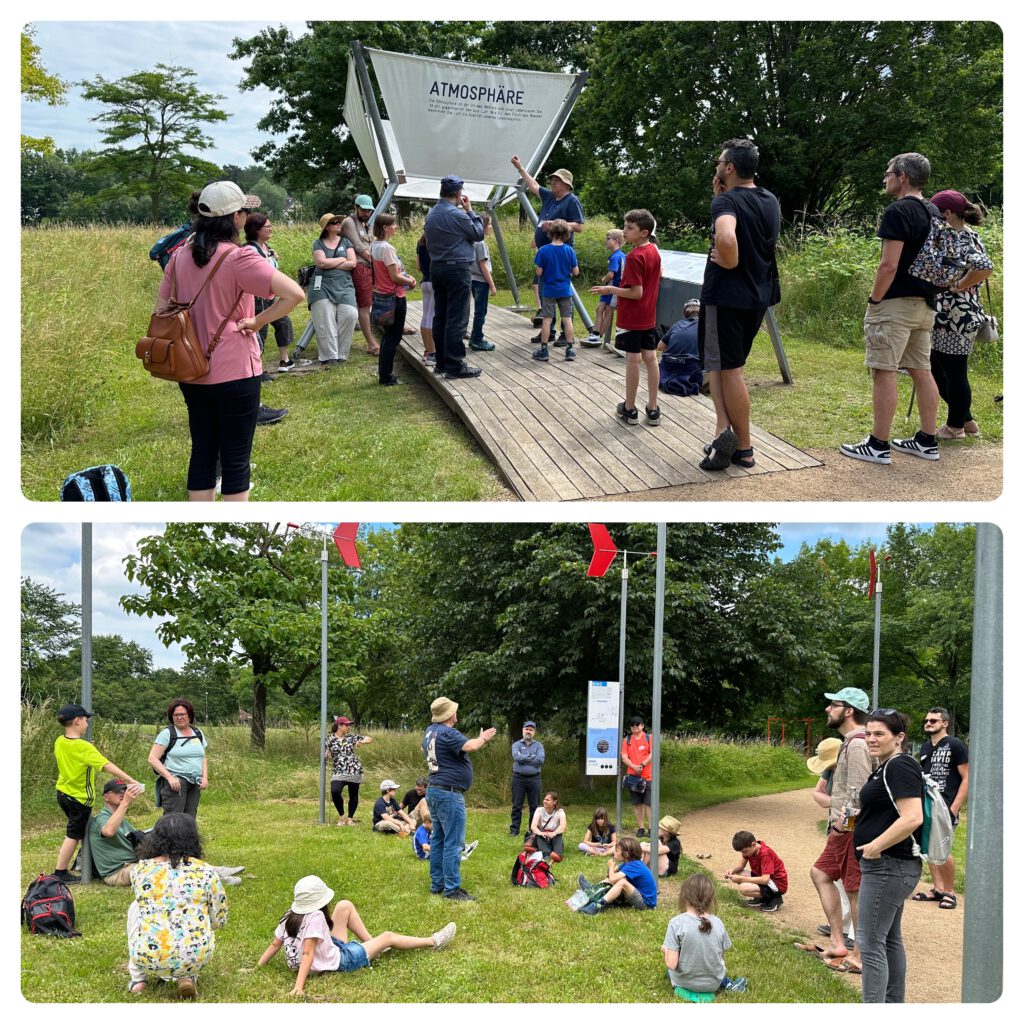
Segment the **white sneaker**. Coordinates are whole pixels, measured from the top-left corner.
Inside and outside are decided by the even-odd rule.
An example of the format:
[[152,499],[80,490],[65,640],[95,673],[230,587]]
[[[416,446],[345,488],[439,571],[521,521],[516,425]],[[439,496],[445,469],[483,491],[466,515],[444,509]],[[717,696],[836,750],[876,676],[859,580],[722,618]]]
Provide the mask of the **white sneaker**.
[[870,437],[866,437],[863,441],[853,444],[840,444],[839,449],[841,454],[856,459],[881,465],[891,465],[891,449],[878,450],[869,444]]
[[586,338],[582,339],[581,344],[590,347],[596,347],[600,345],[602,341],[602,336],[592,332]]
[[477,847],[480,841],[473,841],[464,847],[461,856],[461,860],[464,861],[470,857]]
[[442,949],[451,942],[455,935],[457,930],[455,922],[450,922],[443,928],[432,935],[435,951]]
[[236,875],[221,875],[221,883],[226,886],[231,885],[240,885],[242,882],[242,878]]
[[244,866],[233,867],[223,866],[217,866],[214,870],[223,878],[239,874],[245,870]]
[[926,460],[937,461],[940,457],[937,445],[929,445],[918,441],[916,436],[904,439],[893,439],[890,446],[896,451],[913,455]]

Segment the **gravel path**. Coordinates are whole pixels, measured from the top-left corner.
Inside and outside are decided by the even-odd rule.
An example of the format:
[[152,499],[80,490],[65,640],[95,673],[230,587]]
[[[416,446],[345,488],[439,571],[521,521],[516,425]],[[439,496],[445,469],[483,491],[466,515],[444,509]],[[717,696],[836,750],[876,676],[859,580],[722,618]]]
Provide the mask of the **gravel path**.
[[[731,837],[737,831],[745,828],[766,841],[785,861],[790,887],[781,910],[769,918],[783,933],[779,942],[790,942],[789,930],[796,930],[813,940],[816,926],[826,920],[808,872],[824,846],[824,837],[816,828],[823,815],[806,789],[720,804],[688,815],[682,821],[682,845],[684,854],[695,859],[698,853],[713,855],[709,866],[718,877],[737,863],[739,857],[731,849]],[[907,902],[903,917],[903,932],[908,961],[907,1002],[959,1002],[963,937],[963,896],[956,911],[940,911],[935,904]],[[844,976],[859,989],[859,976]],[[922,879],[931,879],[925,866]]]

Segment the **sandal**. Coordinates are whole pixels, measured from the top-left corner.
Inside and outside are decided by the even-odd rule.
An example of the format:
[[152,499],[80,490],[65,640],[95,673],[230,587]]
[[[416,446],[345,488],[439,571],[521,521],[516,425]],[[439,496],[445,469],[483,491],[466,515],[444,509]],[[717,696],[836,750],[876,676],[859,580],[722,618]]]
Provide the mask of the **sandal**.
[[912,901],[919,902],[940,902],[942,898],[943,894],[934,888],[931,888],[928,893],[922,892],[915,893],[911,898]]
[[857,963],[848,957],[843,957],[824,961],[826,966],[831,970],[841,973],[849,973],[859,975],[862,973],[862,965]]
[[939,909],[952,910],[957,908],[957,897],[952,893],[941,893],[939,901]]
[[793,947],[799,951],[811,954],[820,958],[825,951],[825,947],[812,943],[793,942]]
[[944,425],[936,431],[936,437],[945,440],[962,440],[966,438],[966,431],[962,428],[958,429],[949,427],[948,425]]
[[755,462],[752,448],[746,449],[737,449],[733,454],[731,458],[732,464],[748,469],[755,468]]
[[706,458],[699,463],[699,468],[706,470],[720,471],[726,469],[731,464],[732,456],[736,452],[738,444],[738,438],[730,428],[726,428],[715,440],[711,445],[711,449]]
[[131,995],[139,995],[145,991],[147,987],[147,983],[143,981],[134,982],[129,980],[127,990]]

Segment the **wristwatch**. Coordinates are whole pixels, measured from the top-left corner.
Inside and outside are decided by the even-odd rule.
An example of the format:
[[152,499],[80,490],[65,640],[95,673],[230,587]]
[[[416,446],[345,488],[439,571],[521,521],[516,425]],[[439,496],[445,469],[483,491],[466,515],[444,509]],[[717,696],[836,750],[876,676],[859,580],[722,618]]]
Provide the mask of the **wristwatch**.
[[877,305],[882,300],[875,300],[869,295],[867,301],[869,305]]

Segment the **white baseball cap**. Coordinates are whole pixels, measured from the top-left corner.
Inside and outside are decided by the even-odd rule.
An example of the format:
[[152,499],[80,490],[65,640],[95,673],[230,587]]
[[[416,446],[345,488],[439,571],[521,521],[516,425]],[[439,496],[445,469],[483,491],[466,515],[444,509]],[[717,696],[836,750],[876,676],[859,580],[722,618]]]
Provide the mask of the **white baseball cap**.
[[209,184],[203,188],[197,204],[200,214],[206,217],[217,217],[229,215],[244,209],[255,209],[262,204],[258,196],[245,194],[236,183],[228,181],[217,181]]
[[380,787],[381,792],[385,792],[389,790],[396,790],[399,788],[398,783],[390,779],[386,779],[381,782]]

